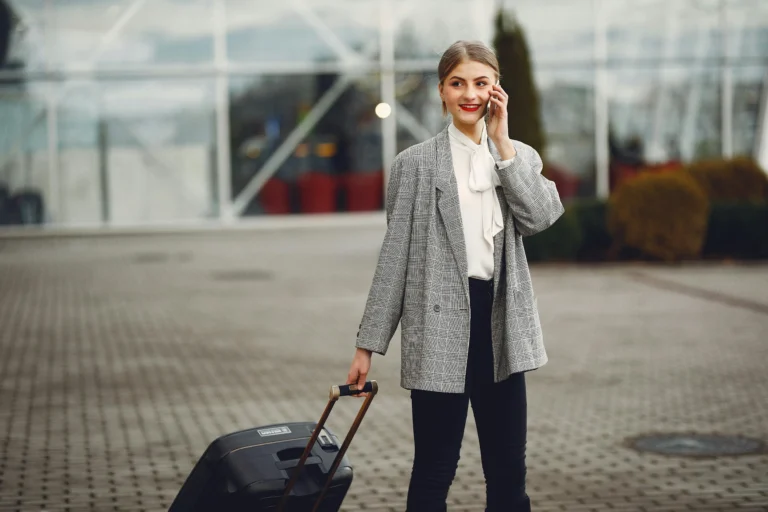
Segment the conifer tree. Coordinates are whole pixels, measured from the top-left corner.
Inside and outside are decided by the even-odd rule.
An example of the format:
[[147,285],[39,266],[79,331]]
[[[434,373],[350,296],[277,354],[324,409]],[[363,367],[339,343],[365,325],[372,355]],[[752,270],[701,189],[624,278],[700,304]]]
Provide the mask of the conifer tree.
[[534,82],[528,46],[526,40],[524,30],[513,15],[500,9],[497,14],[495,22],[495,34],[493,43],[500,65],[501,79],[500,84],[508,94],[509,132],[511,138],[521,141],[535,148],[544,159],[546,141],[541,118],[539,95]]

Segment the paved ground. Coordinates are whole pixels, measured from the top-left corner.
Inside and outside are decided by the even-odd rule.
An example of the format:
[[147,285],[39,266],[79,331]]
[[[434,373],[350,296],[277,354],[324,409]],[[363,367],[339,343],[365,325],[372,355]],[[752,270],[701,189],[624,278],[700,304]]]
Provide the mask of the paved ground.
[[[229,431],[277,422],[316,419],[325,404],[328,386],[345,380],[360,317],[382,235],[380,227],[277,232],[250,231],[176,235],[0,240],[0,511],[33,510],[165,511],[197,458],[213,438]],[[529,375],[529,488],[536,511],[768,511],[768,454],[715,458],[681,458],[635,452],[627,439],[650,432],[715,433],[768,439],[768,265],[659,267],[634,265],[599,267],[538,266],[533,271],[551,363]],[[382,388],[349,453],[357,473],[343,510],[403,510],[411,462],[409,394],[399,388],[399,333],[387,357],[374,357],[373,375]],[[474,426],[470,415],[459,473],[451,492],[449,511],[482,510],[483,485]],[[344,433],[361,401],[351,399],[336,406],[330,427]]]

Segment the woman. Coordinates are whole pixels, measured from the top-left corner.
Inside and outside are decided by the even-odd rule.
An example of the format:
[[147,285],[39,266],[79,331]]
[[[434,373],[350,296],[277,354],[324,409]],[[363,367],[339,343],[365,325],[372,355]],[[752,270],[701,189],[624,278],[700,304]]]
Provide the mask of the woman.
[[508,136],[507,95],[499,85],[499,64],[493,52],[481,43],[458,41],[445,52],[438,66],[439,88],[444,113],[450,113],[453,121],[438,136],[404,150],[394,161],[388,187],[387,230],[357,338],[356,351],[346,383],[362,386],[369,372],[372,352],[384,355],[398,324],[402,322],[401,386],[411,391],[415,453],[407,503],[410,512],[445,511],[448,491],[456,472],[469,402],[475,415],[485,479],[488,511],[530,511],[530,502],[525,490],[526,396],[524,373],[546,364],[547,358],[522,238],[548,228],[564,211],[554,184],[541,176],[542,162],[536,150]]

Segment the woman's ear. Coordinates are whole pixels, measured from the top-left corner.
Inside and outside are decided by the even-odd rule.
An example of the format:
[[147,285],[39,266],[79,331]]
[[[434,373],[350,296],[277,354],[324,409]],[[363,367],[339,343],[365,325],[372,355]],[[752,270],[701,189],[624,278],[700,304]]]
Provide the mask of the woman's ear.
[[438,84],[438,89],[441,100],[444,99],[443,96],[443,86],[442,82]]

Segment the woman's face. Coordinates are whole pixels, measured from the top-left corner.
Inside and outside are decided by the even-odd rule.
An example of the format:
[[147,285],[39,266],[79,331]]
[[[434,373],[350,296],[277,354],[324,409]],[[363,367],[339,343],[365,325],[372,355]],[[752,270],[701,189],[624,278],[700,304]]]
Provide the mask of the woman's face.
[[452,116],[455,124],[473,125],[482,119],[485,113],[492,89],[497,80],[497,75],[493,68],[485,64],[474,61],[464,61],[453,69],[439,86],[440,96],[445,103],[448,111]]

